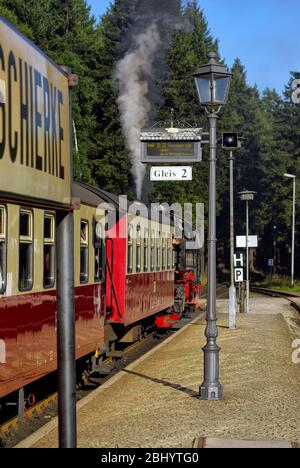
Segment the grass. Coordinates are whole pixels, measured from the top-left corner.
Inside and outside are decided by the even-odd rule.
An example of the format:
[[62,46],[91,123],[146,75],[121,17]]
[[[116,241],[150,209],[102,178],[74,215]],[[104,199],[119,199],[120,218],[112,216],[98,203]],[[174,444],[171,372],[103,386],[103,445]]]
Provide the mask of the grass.
[[207,276],[205,275],[201,275],[200,282],[202,286],[203,287],[207,286]]

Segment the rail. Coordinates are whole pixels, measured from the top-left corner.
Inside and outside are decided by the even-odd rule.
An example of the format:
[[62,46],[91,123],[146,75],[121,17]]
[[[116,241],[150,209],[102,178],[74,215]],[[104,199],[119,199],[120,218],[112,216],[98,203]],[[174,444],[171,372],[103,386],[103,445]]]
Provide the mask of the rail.
[[[289,301],[293,308],[294,307],[300,314],[300,296],[299,294],[291,293],[292,292],[274,290],[266,288],[260,287],[254,285],[250,285],[250,291],[266,295],[273,297],[283,298]],[[297,299],[298,297],[298,301],[292,299]]]
[[[38,402],[26,410],[24,422],[20,422],[19,418],[17,415],[4,422],[0,423],[0,449],[1,447],[1,443],[3,444],[11,437],[15,438],[18,442],[18,430],[23,429],[27,434],[26,427],[28,431],[27,437],[30,433],[28,425],[32,424],[36,431],[36,425],[33,421],[42,416],[50,405],[57,402],[57,392],[53,393],[53,394]],[[126,347],[123,351],[124,357],[136,350],[148,341],[155,336],[155,332],[151,332],[138,341]],[[122,367],[116,367],[112,370],[111,375],[104,376],[101,382],[99,381],[97,386],[100,386],[107,379],[113,376],[118,371],[122,370]],[[102,362],[102,367],[113,363],[113,358],[109,357]],[[86,393],[93,391],[94,387],[91,387],[91,390],[86,390]],[[39,428],[43,426],[43,424],[38,424]],[[77,388],[77,392],[81,389]],[[49,416],[51,419],[53,416]],[[91,376],[92,380],[93,376]]]

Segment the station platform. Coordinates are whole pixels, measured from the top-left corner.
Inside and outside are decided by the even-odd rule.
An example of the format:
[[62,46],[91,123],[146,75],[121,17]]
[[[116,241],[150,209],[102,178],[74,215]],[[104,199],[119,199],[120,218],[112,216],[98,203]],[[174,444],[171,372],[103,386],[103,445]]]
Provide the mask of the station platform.
[[[221,369],[220,379],[224,389],[224,400],[220,402],[201,401],[197,398],[200,385],[203,379],[203,355],[205,319],[200,317],[172,336],[78,403],[78,447],[94,448],[186,448],[199,447],[198,440],[210,440],[213,447],[234,446],[243,446],[243,441],[259,446],[300,447],[300,364],[292,363],[293,341],[300,336],[300,314],[290,308],[285,299],[256,296],[251,299],[251,314],[238,315],[238,326],[236,330],[228,330],[227,300],[218,301],[220,361]],[[57,418],[17,446],[19,447],[58,447]]]

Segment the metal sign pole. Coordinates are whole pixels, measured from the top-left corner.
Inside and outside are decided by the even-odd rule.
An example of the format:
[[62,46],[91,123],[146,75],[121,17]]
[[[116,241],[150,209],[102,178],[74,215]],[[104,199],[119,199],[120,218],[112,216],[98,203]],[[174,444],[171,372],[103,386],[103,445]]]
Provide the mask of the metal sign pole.
[[246,313],[249,313],[250,309],[249,304],[249,247],[257,247],[257,236],[249,236],[249,201],[253,201],[257,192],[244,190],[238,194],[241,200],[246,202],[246,244],[245,246],[243,240],[243,236],[241,239],[242,241],[241,246],[238,237],[237,240],[237,246],[246,247]]
[[234,197],[233,174],[233,166],[234,162],[233,151],[231,151],[229,160],[230,170],[230,257],[231,279],[231,283],[229,291],[229,329],[236,329],[236,291],[234,279]]
[[293,182],[293,214],[292,233],[292,250],[291,269],[291,286],[294,287],[294,275],[295,255],[295,226],[296,198],[296,177],[294,177]]
[[249,203],[247,199],[246,204],[246,313],[249,313],[250,308],[249,307]]
[[296,175],[287,173],[283,175],[289,179],[293,179],[293,196],[292,217],[292,242],[291,263],[291,284],[292,288],[294,286],[294,282],[295,252],[295,226],[296,206]]

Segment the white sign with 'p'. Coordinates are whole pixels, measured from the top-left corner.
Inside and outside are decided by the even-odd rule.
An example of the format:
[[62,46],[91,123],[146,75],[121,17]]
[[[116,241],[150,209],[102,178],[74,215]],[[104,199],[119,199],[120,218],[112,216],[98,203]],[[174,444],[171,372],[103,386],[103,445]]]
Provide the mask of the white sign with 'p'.
[[235,281],[236,283],[243,282],[244,280],[243,268],[236,268],[235,271]]

